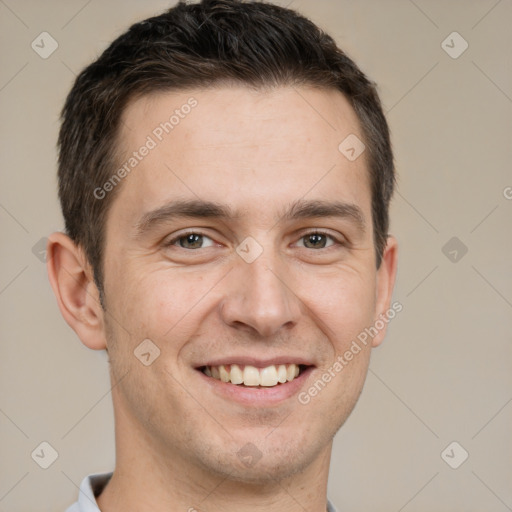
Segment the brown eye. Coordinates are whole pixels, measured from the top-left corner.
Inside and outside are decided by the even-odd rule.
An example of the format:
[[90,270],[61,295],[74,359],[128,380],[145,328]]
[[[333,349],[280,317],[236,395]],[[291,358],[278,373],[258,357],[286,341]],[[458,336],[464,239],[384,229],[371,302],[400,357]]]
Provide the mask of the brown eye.
[[[322,249],[328,247],[328,244],[333,245],[333,239],[331,236],[324,233],[314,232],[315,233],[310,233],[302,237],[301,240],[303,241],[304,247],[314,249]],[[329,240],[331,243],[329,244]]]
[[321,234],[311,234],[304,237],[304,245],[309,248],[324,248],[326,244],[326,236]]
[[184,236],[179,239],[179,243],[182,248],[186,248],[193,249],[200,248],[202,245],[203,239],[201,235],[195,234],[189,234],[185,236]]
[[170,241],[167,245],[177,246],[186,249],[199,249],[211,246],[214,244],[211,238],[205,235],[199,233],[191,232],[177,237]]

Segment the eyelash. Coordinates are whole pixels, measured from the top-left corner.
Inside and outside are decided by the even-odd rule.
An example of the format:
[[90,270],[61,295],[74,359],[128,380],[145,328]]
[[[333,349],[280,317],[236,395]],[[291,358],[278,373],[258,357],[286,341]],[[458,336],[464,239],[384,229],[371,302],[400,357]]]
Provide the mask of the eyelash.
[[[300,240],[308,236],[315,235],[322,235],[330,239],[335,243],[332,245],[345,246],[346,242],[341,241],[334,236],[330,233],[321,229],[317,229],[305,233],[300,236],[299,239]],[[204,233],[200,231],[194,230],[190,230],[190,231],[182,233],[179,235],[164,243],[164,247],[171,247],[175,245],[179,240],[188,236],[192,234],[199,235],[204,237],[209,238],[213,241],[213,239]],[[320,249],[326,250],[333,246],[325,247]],[[179,248],[190,251],[194,251],[194,249]],[[308,249],[306,246],[302,248]]]

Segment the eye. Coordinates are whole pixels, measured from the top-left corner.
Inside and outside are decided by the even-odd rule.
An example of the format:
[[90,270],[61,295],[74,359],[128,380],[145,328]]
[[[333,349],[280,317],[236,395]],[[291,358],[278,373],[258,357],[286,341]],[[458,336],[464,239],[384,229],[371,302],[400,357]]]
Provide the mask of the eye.
[[334,237],[326,233],[319,231],[308,233],[302,236],[299,240],[303,242],[303,247],[311,249],[323,249],[331,246],[336,244],[337,242]]
[[200,233],[194,232],[183,234],[170,240],[166,245],[169,246],[177,246],[186,249],[197,249],[214,246],[213,240],[209,237]]

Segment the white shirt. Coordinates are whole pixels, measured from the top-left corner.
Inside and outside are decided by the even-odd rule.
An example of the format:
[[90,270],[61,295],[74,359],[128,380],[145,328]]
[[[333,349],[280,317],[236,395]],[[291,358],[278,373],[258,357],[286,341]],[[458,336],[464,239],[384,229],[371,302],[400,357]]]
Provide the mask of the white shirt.
[[[81,483],[79,492],[78,501],[66,509],[66,512],[101,512],[96,501],[96,497],[100,495],[113,473],[108,473],[92,474],[85,477]],[[328,500],[327,508],[327,512],[337,512],[333,505]]]

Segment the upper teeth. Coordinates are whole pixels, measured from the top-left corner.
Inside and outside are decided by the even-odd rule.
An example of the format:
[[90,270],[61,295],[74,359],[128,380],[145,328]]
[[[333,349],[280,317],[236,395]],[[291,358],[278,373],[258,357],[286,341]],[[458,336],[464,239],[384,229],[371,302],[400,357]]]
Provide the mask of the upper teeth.
[[273,365],[263,368],[259,368],[249,365],[242,367],[236,364],[231,365],[209,366],[205,366],[204,373],[209,376],[227,383],[238,384],[243,384],[246,386],[275,386],[279,383],[284,383],[292,380],[299,375],[299,366],[295,364],[287,364]]

